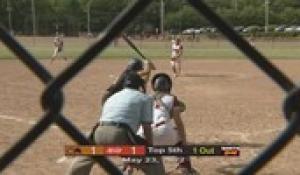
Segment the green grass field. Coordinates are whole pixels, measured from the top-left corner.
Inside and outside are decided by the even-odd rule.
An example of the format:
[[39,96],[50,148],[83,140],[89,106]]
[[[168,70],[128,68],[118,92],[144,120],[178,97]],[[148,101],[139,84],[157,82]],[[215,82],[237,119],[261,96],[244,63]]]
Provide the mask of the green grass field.
[[[234,59],[245,58],[245,56],[230,43],[225,40],[221,40],[201,39],[203,40],[192,42],[184,41],[184,58],[201,59],[211,58],[214,59]],[[255,47],[269,58],[280,59],[295,59],[299,58],[300,52],[300,42],[294,41],[255,41]],[[50,58],[53,52],[53,37],[17,37],[18,42],[19,41],[35,56],[41,59]],[[170,41],[138,41],[134,41],[134,42],[146,56],[152,59],[159,58],[169,58],[170,54]],[[96,39],[77,38],[65,38],[64,40],[65,48],[64,46],[65,54],[68,58],[76,58],[93,43]],[[120,39],[117,47],[110,45],[99,57],[116,59],[117,58],[126,58],[138,55],[125,43]],[[0,59],[11,59],[15,57],[1,42],[0,47]]]

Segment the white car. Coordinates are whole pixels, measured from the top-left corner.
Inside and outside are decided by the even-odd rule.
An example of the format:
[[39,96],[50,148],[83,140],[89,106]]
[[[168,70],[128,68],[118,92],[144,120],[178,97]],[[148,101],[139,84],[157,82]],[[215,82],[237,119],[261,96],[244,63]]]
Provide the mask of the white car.
[[196,31],[195,30],[194,28],[190,28],[188,29],[184,30],[183,29],[182,34],[192,34]]
[[276,32],[281,32],[285,30],[286,25],[279,25],[281,26],[277,26],[274,30]]
[[195,34],[198,34],[207,32],[205,28],[198,28],[200,29],[196,29],[194,30]]
[[300,26],[297,26],[295,29],[296,32],[300,32]]
[[291,26],[286,28],[285,27],[284,32],[295,32],[296,30],[296,26]]

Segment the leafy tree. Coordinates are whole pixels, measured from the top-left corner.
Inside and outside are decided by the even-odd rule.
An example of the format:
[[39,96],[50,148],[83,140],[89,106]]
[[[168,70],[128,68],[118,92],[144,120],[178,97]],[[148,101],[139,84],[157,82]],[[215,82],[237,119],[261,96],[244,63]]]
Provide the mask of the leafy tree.
[[[91,0],[35,0],[36,12],[36,24],[38,34],[43,35],[53,35],[56,31],[63,32],[67,35],[77,35],[79,32],[87,30],[87,5]],[[242,25],[246,26],[251,25],[264,25],[265,7],[265,0],[204,0],[211,8],[231,25]],[[196,28],[204,26],[210,26],[209,22],[201,15],[197,12],[184,0],[165,0],[165,29],[179,32],[187,28]],[[8,29],[8,18],[7,5],[8,1],[12,7],[12,22],[14,30],[18,34],[32,34],[32,23],[31,0],[0,0],[0,24]],[[91,31],[97,33],[102,31],[119,13],[128,3],[133,2],[130,0],[93,0],[90,10],[91,14]],[[293,25],[300,25],[300,0],[270,0],[270,9],[269,18],[270,24],[278,25],[282,24]],[[126,30],[131,33],[154,32],[160,25],[160,0],[152,1],[152,4],[133,21]],[[235,6],[235,2],[239,3],[236,10]]]

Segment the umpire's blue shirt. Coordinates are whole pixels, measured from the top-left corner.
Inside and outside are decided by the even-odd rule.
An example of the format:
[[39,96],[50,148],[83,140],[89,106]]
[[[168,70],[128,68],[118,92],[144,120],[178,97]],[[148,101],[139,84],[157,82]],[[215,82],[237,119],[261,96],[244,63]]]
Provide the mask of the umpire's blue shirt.
[[102,112],[102,116],[100,117],[100,121],[111,122],[124,123],[131,127],[134,133],[136,133],[141,123],[152,123],[153,105],[152,107],[153,101],[151,97],[139,91],[132,89],[128,88],[124,88],[124,89],[118,92],[107,99],[103,106]]

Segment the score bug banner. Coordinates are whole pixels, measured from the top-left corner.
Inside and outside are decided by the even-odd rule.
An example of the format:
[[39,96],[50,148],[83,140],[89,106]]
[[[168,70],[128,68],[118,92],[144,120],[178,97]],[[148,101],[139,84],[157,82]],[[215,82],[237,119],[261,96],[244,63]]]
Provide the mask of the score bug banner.
[[73,145],[66,145],[65,148],[65,155],[68,156],[84,155],[97,156],[240,156],[240,145],[193,145],[177,146],[171,145],[155,146],[133,145],[77,145],[79,146]]

